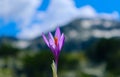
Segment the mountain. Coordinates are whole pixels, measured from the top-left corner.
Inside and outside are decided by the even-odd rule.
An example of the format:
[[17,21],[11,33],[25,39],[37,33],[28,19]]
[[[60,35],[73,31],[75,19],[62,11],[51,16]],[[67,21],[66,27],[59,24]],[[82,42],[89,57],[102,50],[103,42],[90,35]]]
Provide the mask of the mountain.
[[[85,49],[94,42],[98,39],[101,38],[106,38],[108,39],[114,37],[120,37],[120,22],[116,20],[110,20],[99,18],[90,19],[88,18],[80,18],[82,19],[77,19],[73,21],[72,21],[69,23],[60,27],[62,33],[63,32],[65,35],[65,45],[63,46],[63,50],[66,51],[77,51],[81,49]],[[4,42],[6,39],[6,43],[10,43],[12,45],[17,47],[21,49],[36,50],[41,50],[47,48],[47,47],[44,42],[41,36],[38,37],[32,40],[21,40],[14,38],[9,37],[4,38],[0,38],[0,42]],[[51,32],[54,34],[55,32],[55,30]]]
[[18,41],[18,39],[14,37],[13,37],[4,36],[0,37],[0,44],[11,44],[17,41]]
[[[106,38],[119,37],[120,35],[119,36],[120,30],[120,23],[119,21],[111,20],[102,19],[98,18],[100,19],[96,18],[96,19],[83,18],[81,19],[77,19],[65,25],[60,27],[62,33],[63,32],[65,35],[65,45],[63,46],[63,50],[66,51],[77,51],[81,49],[85,49],[94,42],[98,39],[101,38]],[[44,42],[41,36],[33,40],[32,41],[31,46],[30,44],[29,49],[33,49],[37,50],[38,49],[42,49],[47,48],[47,47]],[[52,34],[56,33],[54,32],[56,31],[52,31]]]

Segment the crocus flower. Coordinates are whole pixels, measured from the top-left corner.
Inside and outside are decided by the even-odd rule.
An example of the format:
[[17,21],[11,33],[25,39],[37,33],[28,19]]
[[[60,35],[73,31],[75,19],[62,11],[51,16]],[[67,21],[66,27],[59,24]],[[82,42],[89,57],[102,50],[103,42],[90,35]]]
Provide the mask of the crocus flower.
[[50,31],[48,34],[48,40],[46,37],[42,32],[42,36],[44,40],[47,45],[51,50],[54,56],[56,67],[57,69],[58,59],[59,55],[62,47],[64,43],[65,37],[63,32],[62,35],[59,28],[59,26],[56,30],[54,38]]

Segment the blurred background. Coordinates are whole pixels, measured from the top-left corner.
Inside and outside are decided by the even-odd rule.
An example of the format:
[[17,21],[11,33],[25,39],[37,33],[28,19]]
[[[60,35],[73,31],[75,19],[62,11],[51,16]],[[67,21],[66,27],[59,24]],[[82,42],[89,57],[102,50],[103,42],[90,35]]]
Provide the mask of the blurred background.
[[120,77],[120,7],[119,0],[82,0],[0,0],[0,56],[0,77],[52,77],[51,62],[52,64],[53,57],[52,53],[44,42],[41,36],[42,31],[46,36],[49,31],[54,34],[56,27],[59,26],[61,30],[65,35],[65,43],[62,50],[59,58],[58,69],[58,77]]

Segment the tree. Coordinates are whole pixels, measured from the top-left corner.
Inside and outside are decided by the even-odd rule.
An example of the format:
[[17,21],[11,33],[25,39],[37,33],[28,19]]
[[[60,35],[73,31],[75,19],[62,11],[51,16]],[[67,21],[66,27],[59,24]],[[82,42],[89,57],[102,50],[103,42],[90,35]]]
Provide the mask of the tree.
[[17,52],[18,54],[19,49],[14,47],[10,45],[4,44],[3,43],[0,47],[0,57],[15,56],[16,56]]
[[113,38],[109,39],[101,39],[92,45],[91,44],[91,48],[90,46],[86,53],[89,59],[96,64],[98,64],[102,62],[106,62],[107,65],[106,70],[106,71],[110,72],[114,74],[120,74],[120,65],[119,67],[120,63],[120,39],[116,38]]

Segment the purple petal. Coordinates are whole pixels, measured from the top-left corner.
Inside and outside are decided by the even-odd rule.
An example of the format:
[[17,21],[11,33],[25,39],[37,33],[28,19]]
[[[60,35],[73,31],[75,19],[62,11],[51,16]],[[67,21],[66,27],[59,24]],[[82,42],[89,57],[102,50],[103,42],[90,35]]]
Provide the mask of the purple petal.
[[56,47],[54,41],[54,39],[51,33],[49,32],[48,36],[49,38],[49,45],[53,47],[55,50]]
[[48,35],[50,41],[51,40],[53,43],[54,41],[54,39],[52,34],[51,33],[50,31]]
[[58,26],[55,33],[55,37],[59,38],[57,39],[59,40],[61,35],[60,28]]
[[42,35],[42,36],[44,40],[48,47],[49,47],[49,43],[45,35],[44,34],[43,32]]
[[50,45],[50,47],[49,47],[51,50],[54,56],[56,56],[56,53],[54,48]]
[[61,37],[59,41],[59,51],[60,51],[64,43],[65,37],[63,33],[62,33]]

